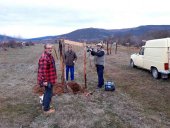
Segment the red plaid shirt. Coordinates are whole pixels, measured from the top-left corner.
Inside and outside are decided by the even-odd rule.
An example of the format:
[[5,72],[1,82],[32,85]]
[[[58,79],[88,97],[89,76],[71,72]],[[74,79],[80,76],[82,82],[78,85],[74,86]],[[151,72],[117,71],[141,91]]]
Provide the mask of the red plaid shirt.
[[51,82],[49,83],[54,84],[56,83],[57,75],[56,70],[55,63],[54,59],[52,55],[45,52],[41,55],[41,56],[39,60],[38,67],[38,75],[37,80],[39,85],[42,85],[43,82]]

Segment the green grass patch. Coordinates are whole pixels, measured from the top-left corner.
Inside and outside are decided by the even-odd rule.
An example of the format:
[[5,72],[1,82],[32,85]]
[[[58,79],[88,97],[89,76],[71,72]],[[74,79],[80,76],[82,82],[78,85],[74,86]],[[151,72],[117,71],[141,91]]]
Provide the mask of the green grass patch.
[[14,122],[12,123],[22,122],[22,120],[27,120],[27,122],[28,124],[30,120],[31,122],[35,117],[39,115],[40,113],[37,106],[35,105],[37,104],[26,104],[23,103],[19,104],[7,104],[0,109],[0,115],[4,118],[8,118],[8,119],[11,123]]

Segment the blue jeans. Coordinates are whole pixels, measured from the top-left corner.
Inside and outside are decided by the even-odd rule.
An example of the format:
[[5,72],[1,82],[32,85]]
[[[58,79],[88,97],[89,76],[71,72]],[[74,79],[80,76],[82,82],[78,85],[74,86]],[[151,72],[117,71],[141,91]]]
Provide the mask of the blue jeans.
[[47,86],[45,86],[45,90],[43,99],[43,103],[44,111],[48,111],[50,109],[50,105],[53,94],[53,90],[52,92],[53,88],[53,85],[50,83],[49,82]]
[[74,66],[70,66],[66,65],[66,79],[68,82],[69,70],[71,75],[70,76],[71,80],[74,80]]
[[101,88],[102,88],[102,87],[104,84],[104,80],[103,76],[104,66],[102,65],[96,65],[97,72],[98,78],[98,87]]

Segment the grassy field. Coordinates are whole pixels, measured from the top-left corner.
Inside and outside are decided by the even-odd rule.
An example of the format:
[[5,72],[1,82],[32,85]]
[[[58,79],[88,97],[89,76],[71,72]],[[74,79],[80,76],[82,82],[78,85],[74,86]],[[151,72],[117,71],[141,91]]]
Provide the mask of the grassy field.
[[[54,114],[48,116],[44,115],[41,109],[38,96],[32,92],[32,88],[36,84],[37,70],[37,66],[38,60],[43,50],[43,45],[36,45],[29,47],[12,49],[8,49],[8,51],[3,51],[0,49],[0,119],[0,128],[170,128],[170,78],[167,80],[154,80],[149,72],[138,68],[134,69],[129,67],[129,62],[130,54],[138,51],[138,49],[119,46],[117,54],[112,53],[111,55],[106,55],[105,72],[105,80],[110,80],[115,82],[116,86],[116,92],[107,92],[103,90],[105,89],[97,90],[87,98],[84,94],[75,94],[67,93],[53,97],[53,101],[52,103],[56,110]],[[87,89],[91,91],[95,90],[97,83],[97,76],[94,64],[93,63],[93,59],[87,52]],[[78,60],[75,66],[75,81],[84,87],[83,62],[83,46],[74,46],[78,56]],[[60,82],[61,71],[59,68],[59,60],[56,60],[56,64],[58,75],[58,81]]]

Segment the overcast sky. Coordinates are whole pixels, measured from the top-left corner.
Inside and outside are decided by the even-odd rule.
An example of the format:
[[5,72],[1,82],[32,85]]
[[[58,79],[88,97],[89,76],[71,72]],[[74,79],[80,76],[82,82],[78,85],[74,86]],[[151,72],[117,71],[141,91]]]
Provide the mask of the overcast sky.
[[0,0],[0,34],[24,38],[30,38],[43,36],[64,34],[73,31],[77,29],[93,27],[95,28],[112,29],[117,29],[135,27],[142,25],[170,25],[170,4],[169,0],[116,0]]

